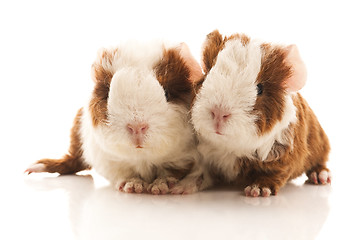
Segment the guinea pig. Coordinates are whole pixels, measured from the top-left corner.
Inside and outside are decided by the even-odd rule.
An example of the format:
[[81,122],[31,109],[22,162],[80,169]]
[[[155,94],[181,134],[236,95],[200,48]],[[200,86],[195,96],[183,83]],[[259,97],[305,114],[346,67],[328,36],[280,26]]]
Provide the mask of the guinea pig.
[[129,41],[114,48],[100,50],[96,60],[92,66],[92,78],[95,84],[89,103],[78,111],[71,132],[71,139],[69,151],[65,156],[59,159],[41,159],[26,170],[28,174],[35,172],[46,172],[64,174],[73,174],[80,171],[93,168],[119,190],[129,193],[136,193],[149,192],[153,194],[167,194],[172,186],[177,186],[177,193],[189,193],[182,180],[198,166],[199,155],[196,149],[196,142],[189,116],[190,105],[195,93],[192,87],[192,82],[202,76],[202,71],[200,66],[192,56],[186,44],[172,44],[161,41],[143,43]]
[[216,30],[208,35],[203,46],[202,60],[204,75],[195,84],[196,97],[191,110],[191,119],[199,140],[198,150],[201,154],[206,169],[202,186],[204,188],[211,186],[219,180],[241,184],[244,188],[245,195],[254,197],[275,195],[288,181],[306,173],[311,184],[326,184],[331,182],[331,175],[329,170],[326,166],[330,149],[329,141],[325,133],[312,110],[298,91],[303,87],[306,81],[306,68],[295,45],[285,46],[257,41],[243,34],[235,34],[225,38]]

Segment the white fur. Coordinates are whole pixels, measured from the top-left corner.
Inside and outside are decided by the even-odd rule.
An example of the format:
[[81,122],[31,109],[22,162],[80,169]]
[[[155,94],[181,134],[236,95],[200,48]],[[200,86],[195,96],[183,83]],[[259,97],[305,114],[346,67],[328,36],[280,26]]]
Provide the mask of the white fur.
[[[161,59],[164,49],[172,45],[166,45],[162,42],[144,45],[130,42],[118,47],[112,63],[103,61],[103,66],[114,74],[111,82],[108,103],[108,120],[106,124],[101,124],[96,127],[93,126],[90,113],[87,106],[82,117],[82,124],[81,133],[85,160],[101,174],[108,179],[115,185],[119,185],[123,181],[135,177],[140,177],[149,183],[154,179],[154,167],[159,167],[162,163],[171,162],[182,165],[185,160],[198,159],[192,128],[189,122],[188,111],[185,106],[167,102],[162,87],[156,78],[153,67]],[[142,149],[137,149],[131,140],[130,134],[127,130],[127,124],[134,122],[145,122],[149,125],[144,144]],[[160,170],[157,170],[158,175]]]
[[28,174],[35,172],[45,172],[45,168],[46,169],[44,164],[40,163],[36,164],[34,164],[27,168],[25,172],[30,173]]
[[[234,166],[239,157],[247,157],[252,159],[256,150],[262,161],[266,159],[273,145],[276,140],[282,144],[286,144],[289,140],[284,130],[288,128],[289,124],[296,121],[296,108],[293,103],[291,94],[287,95],[285,99],[285,111],[282,120],[275,125],[271,131],[266,134],[259,136],[257,132],[257,127],[255,123],[257,116],[251,113],[254,107],[257,97],[257,85],[256,80],[261,67],[262,53],[259,42],[252,40],[245,47],[240,40],[235,39],[226,42],[224,49],[218,54],[216,63],[212,68],[206,78],[196,98],[192,111],[192,121],[200,139],[198,149],[203,156],[206,165],[210,165],[219,169],[229,181],[234,180],[238,173]],[[223,135],[215,134],[214,127],[211,111],[214,107],[219,107],[231,113],[231,118],[225,124],[222,130]]]
[[324,184],[331,183],[331,179],[332,179],[331,173],[325,170],[323,170],[317,175],[316,171],[311,173],[311,178],[313,182],[313,183],[317,184],[319,183]]
[[319,173],[318,177],[320,182],[323,184],[327,183],[327,181],[329,177],[328,171],[324,170],[323,170]]

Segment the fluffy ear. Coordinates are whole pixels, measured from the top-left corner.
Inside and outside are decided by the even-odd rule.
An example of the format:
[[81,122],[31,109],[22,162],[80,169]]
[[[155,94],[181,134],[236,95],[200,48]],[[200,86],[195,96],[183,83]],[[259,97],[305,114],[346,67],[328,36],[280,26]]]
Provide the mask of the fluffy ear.
[[214,30],[214,31],[208,34],[206,39],[203,45],[202,62],[202,67],[204,71],[206,74],[210,71],[214,64],[216,60],[218,54],[221,49],[223,48],[224,44],[224,40],[222,36],[219,32],[218,30]]
[[192,83],[198,81],[203,75],[202,70],[199,64],[196,60],[192,55],[187,44],[183,43],[181,43],[179,47],[180,49],[180,54],[189,70],[189,76],[188,78]]
[[290,65],[291,67],[292,74],[291,75],[286,81],[287,90],[293,92],[297,91],[301,89],[302,89],[306,82],[307,76],[307,72],[306,67],[300,56],[298,49],[296,45],[290,45],[286,47],[286,57],[285,59],[286,63]]
[[154,67],[156,77],[165,90],[167,94],[167,100],[172,102],[173,101],[178,101],[180,100],[187,103],[190,101],[189,96],[192,91],[192,80],[197,77],[197,72],[201,73],[200,68],[196,61],[192,58],[189,52],[185,47],[187,46],[182,44],[175,47],[164,50],[163,55],[161,59]]
[[98,52],[97,57],[95,61],[92,66],[92,78],[95,83],[100,82],[106,83],[110,83],[111,80],[114,73],[113,66],[112,66],[115,54],[116,54],[117,50],[118,49],[100,49]]

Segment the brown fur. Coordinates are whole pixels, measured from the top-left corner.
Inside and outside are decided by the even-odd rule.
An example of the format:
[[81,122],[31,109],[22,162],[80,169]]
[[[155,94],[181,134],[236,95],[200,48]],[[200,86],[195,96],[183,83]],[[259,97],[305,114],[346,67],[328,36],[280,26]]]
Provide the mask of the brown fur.
[[232,40],[236,39],[240,40],[243,46],[245,46],[250,42],[250,38],[246,35],[245,34],[241,34],[235,33],[237,34],[233,34],[230,36],[225,36],[224,39],[224,43],[230,40]]
[[258,127],[260,136],[271,130],[276,123],[281,120],[285,103],[283,96],[286,94],[283,82],[286,79],[291,75],[291,67],[285,63],[286,51],[279,47],[273,49],[269,48],[263,48],[264,55],[261,64],[261,68],[256,81],[263,85],[264,91],[258,98],[254,107],[254,111],[259,117],[256,123]]
[[255,184],[261,187],[269,187],[274,195],[280,188],[290,180],[302,175],[305,171],[307,175],[314,171],[318,173],[324,170],[329,170],[326,166],[330,149],[329,141],[325,133],[313,112],[301,95],[297,94],[293,99],[295,105],[297,109],[297,113],[298,121],[295,125],[291,127],[293,131],[293,146],[282,146],[282,150],[280,156],[274,161],[253,161],[243,158],[239,160],[239,180],[246,185]]
[[189,107],[194,95],[193,92],[192,83],[189,78],[190,78],[190,70],[183,59],[178,49],[173,48],[164,51],[163,56],[159,63],[154,67],[157,79],[164,89],[168,94],[168,102],[183,103]]
[[247,35],[243,34],[241,36],[241,41],[243,45],[244,46],[248,45],[248,44],[250,41],[250,39]]
[[36,162],[41,163],[45,165],[45,172],[55,173],[56,172],[62,174],[73,174],[77,172],[92,168],[84,162],[83,155],[82,144],[80,136],[81,118],[83,109],[79,109],[79,110],[74,120],[73,126],[71,130],[71,137],[70,135],[71,140],[68,154],[66,154],[63,158],[59,159],[42,159]]
[[214,31],[208,34],[206,39],[203,45],[203,56],[202,54],[203,69],[205,73],[206,76],[216,62],[218,54],[224,47],[226,42],[230,40],[236,39],[240,39],[241,43],[245,46],[246,45],[250,42],[250,38],[247,35],[243,34],[234,34],[230,36],[223,37],[219,32],[218,30],[214,30]]
[[90,101],[89,108],[92,118],[93,125],[96,126],[100,123],[107,121],[107,103],[110,85],[111,80],[113,76],[113,74],[109,69],[105,69],[102,64],[105,62],[112,63],[115,53],[117,49],[111,50],[113,51],[108,50],[104,50],[97,60],[92,66],[92,70],[93,80],[95,82],[95,86],[93,91],[91,100]]
[[203,54],[202,59],[203,65],[204,63],[203,69],[206,75],[210,71],[214,64],[215,64],[218,53],[223,49],[225,42],[222,36],[217,29],[214,31],[208,34],[205,42],[203,46]]

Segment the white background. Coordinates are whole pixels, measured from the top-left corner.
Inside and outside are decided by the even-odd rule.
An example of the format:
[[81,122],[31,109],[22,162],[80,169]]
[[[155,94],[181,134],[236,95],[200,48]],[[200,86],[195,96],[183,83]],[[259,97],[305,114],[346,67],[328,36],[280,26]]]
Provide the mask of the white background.
[[[193,1],[0,1],[0,82],[1,196],[0,201],[1,239],[230,239],[359,239],[360,193],[359,184],[361,161],[359,152],[361,131],[360,124],[361,83],[360,70],[361,60],[360,7],[356,1],[251,1]],[[332,145],[329,166],[333,173],[333,186],[317,186],[303,185],[304,177],[289,184],[276,196],[265,199],[244,198],[239,189],[220,188],[188,196],[165,196],[129,195],[117,192],[108,187],[107,182],[92,171],[79,176],[58,177],[50,174],[22,175],[25,168],[35,160],[45,157],[60,157],[68,148],[69,132],[75,113],[87,100],[93,86],[90,77],[90,67],[99,48],[114,45],[121,41],[132,39],[143,40],[161,38],[187,42],[195,56],[199,59],[201,46],[207,34],[217,28],[224,34],[243,32],[250,36],[268,41],[289,44],[296,43],[308,68],[308,82],[301,92],[315,112],[328,135]]]

